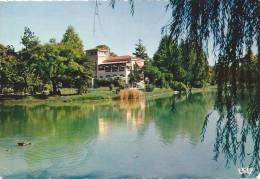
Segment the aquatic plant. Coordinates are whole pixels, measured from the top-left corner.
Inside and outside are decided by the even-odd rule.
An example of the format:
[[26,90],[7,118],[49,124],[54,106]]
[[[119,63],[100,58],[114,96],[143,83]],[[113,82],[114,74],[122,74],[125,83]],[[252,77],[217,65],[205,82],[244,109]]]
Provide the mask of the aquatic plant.
[[119,95],[121,100],[136,99],[140,99],[144,97],[143,92],[139,91],[141,90],[135,89],[122,89],[124,90],[120,90]]

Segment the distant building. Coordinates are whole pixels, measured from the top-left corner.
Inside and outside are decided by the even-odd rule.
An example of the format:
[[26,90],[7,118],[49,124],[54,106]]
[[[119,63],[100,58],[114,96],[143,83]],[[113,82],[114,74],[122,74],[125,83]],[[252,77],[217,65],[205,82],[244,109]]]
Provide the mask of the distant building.
[[140,69],[143,69],[144,65],[144,60],[140,58],[133,57],[128,55],[120,56],[111,56],[109,47],[97,47],[99,48],[90,49],[85,52],[90,56],[90,57],[94,59],[95,63],[95,78],[109,78],[117,76],[123,77],[125,79],[125,83],[128,84],[129,82],[129,76],[131,71],[134,67],[135,63]]

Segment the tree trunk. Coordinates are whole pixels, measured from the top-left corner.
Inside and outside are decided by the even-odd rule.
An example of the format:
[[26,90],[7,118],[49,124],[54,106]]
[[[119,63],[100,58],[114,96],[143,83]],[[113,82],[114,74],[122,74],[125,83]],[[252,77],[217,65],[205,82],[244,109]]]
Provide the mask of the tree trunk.
[[53,93],[52,91],[53,95],[57,95],[58,93],[57,89],[57,85],[55,81],[53,79],[52,83],[53,89]]

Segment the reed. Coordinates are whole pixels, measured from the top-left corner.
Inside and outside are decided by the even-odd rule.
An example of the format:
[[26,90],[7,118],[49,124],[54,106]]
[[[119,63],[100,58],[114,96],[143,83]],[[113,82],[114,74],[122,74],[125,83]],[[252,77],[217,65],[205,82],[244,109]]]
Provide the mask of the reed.
[[139,91],[141,90],[135,89],[122,89],[124,90],[120,90],[119,95],[121,100],[136,99],[140,99],[144,97],[143,92]]

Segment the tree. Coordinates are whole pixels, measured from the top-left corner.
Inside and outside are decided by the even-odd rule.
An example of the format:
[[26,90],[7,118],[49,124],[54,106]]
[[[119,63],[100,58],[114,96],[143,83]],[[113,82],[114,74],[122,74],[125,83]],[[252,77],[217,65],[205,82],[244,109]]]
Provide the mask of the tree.
[[199,46],[191,42],[187,41],[183,41],[179,44],[169,36],[165,35],[162,39],[152,61],[153,65],[159,68],[163,75],[168,78],[168,83],[172,80],[185,83],[191,87],[193,86],[198,87],[202,87],[204,81],[206,81],[208,73],[208,64],[206,55],[201,46],[199,51],[194,48],[199,48]]
[[[256,42],[258,49],[258,55],[260,50],[260,15],[259,17],[260,2],[256,0],[237,0],[233,1],[225,0],[222,1],[214,0],[205,1],[201,0],[170,0],[167,8],[171,10],[171,21],[168,25],[164,27],[164,31],[169,31],[171,35],[177,39],[181,36],[192,41],[196,41],[201,46],[207,47],[207,43],[210,36],[212,34],[215,48],[218,49],[219,56],[219,60],[224,59],[227,66],[230,70],[227,71],[227,75],[231,77],[228,80],[232,87],[233,93],[235,94],[238,77],[239,65],[239,60],[243,54],[243,49],[250,49],[254,42]],[[258,79],[260,79],[260,72],[259,74],[260,65],[258,67]],[[260,64],[260,58],[258,57],[258,64]],[[258,80],[259,88],[260,90],[260,80]],[[186,34],[182,32],[186,29]]]
[[60,94],[59,88],[64,87],[76,87],[79,94],[85,92],[90,82],[92,75],[93,65],[88,56],[84,53],[82,41],[72,26],[69,26],[62,38],[61,42],[57,43],[55,39],[50,39],[49,43],[41,44],[37,36],[26,26],[23,36],[21,38],[23,48],[17,54],[11,46],[6,47],[0,44],[0,75],[1,79],[0,88],[11,88],[17,91],[25,91],[35,95],[38,92],[42,92],[44,88],[50,85],[52,86],[52,94]]
[[33,64],[33,68],[43,81],[46,84],[51,83],[52,85],[52,94],[58,94],[58,85],[65,77],[65,72],[67,69],[68,60],[64,57],[60,55],[62,46],[58,45],[60,44],[56,44],[50,43],[52,44],[47,44],[39,46],[39,49],[34,57],[35,59],[35,63]]
[[253,55],[253,53],[251,49],[248,49],[247,52],[244,57],[240,59],[239,64],[239,78],[238,80],[241,88],[245,88],[243,87],[245,86],[250,89],[256,82],[257,81],[256,77],[257,71],[256,72],[257,66],[257,57]]
[[79,36],[75,31],[74,27],[70,25],[67,29],[61,41],[61,44],[65,45],[63,46],[65,47],[72,50],[75,56],[75,57],[79,58],[84,55],[83,45],[82,41]]
[[77,73],[76,78],[75,76],[74,81],[73,83],[78,90],[78,94],[79,94],[83,93],[87,91],[87,87],[91,84],[91,82],[93,75],[93,64],[90,58],[86,55],[84,55],[78,62],[81,66],[76,73]]
[[104,44],[99,44],[101,45],[97,45],[96,48],[103,48],[110,49],[109,46],[108,46]]
[[[61,45],[63,45],[63,48],[61,52],[61,56],[66,57],[69,61],[71,66],[67,69],[67,73],[66,78],[67,83],[75,85],[78,89],[79,94],[86,91],[86,88],[90,82],[89,81],[92,75],[93,64],[89,58],[88,58],[84,52],[82,42],[78,34],[77,34],[72,26],[69,26],[66,31],[61,41]],[[101,49],[101,46],[97,46],[97,48],[100,47]]]
[[[182,60],[183,64],[184,62],[184,67],[182,68],[186,69],[186,75],[187,73],[186,81],[189,85],[191,89],[192,86],[197,87],[203,87],[203,83],[206,81],[208,73],[208,63],[206,55],[201,47],[198,47],[198,45],[190,44],[188,41],[187,43],[189,44],[185,45],[189,47],[189,54],[188,52],[189,57],[188,60]],[[182,56],[185,56],[186,51],[185,53],[182,53]],[[201,49],[196,49],[196,48],[200,48]]]
[[80,58],[76,58],[74,51],[60,43],[48,43],[50,44],[41,45],[36,56],[38,62],[34,64],[34,68],[37,73],[45,83],[51,83],[52,87],[52,94],[57,95],[55,94],[60,94],[59,90],[62,86],[60,84],[64,85],[66,81],[70,86],[74,86],[78,89],[78,93],[80,94],[85,91],[86,91],[85,87],[87,87],[87,83],[90,78],[91,74],[91,68],[89,64],[88,57],[86,56],[81,56]]
[[155,85],[159,83],[157,82],[161,79],[162,75],[161,71],[149,61],[145,61],[144,70],[144,76],[146,80],[148,78],[150,84]]
[[143,44],[141,39],[139,39],[137,44],[135,44],[136,48],[135,46],[135,53],[134,51],[133,55],[139,58],[146,59],[148,58],[148,55],[147,55],[145,46]]
[[20,90],[25,89],[26,93],[27,91],[32,92],[36,85],[40,83],[39,79],[35,74],[32,65],[34,63],[35,57],[34,59],[35,54],[37,51],[40,44],[40,42],[37,36],[27,27],[25,27],[23,36],[21,38],[22,45],[24,46],[20,52],[19,50],[18,56],[19,56],[17,65],[18,73],[23,79],[19,86]]
[[[215,0],[170,0],[166,7],[167,11],[171,11],[171,17],[169,23],[162,28],[162,31],[170,34],[175,39],[180,40],[180,38],[187,40],[198,45],[198,47],[204,47],[206,50],[208,45],[208,40],[212,37],[214,46],[218,53],[218,61],[222,64],[225,59],[226,67],[230,70],[227,70],[228,82],[232,86],[233,94],[236,94],[237,84],[239,69],[239,60],[243,55],[244,49],[250,49],[254,43],[257,45],[258,54],[260,54],[260,18],[259,13],[260,5],[260,1],[256,0],[221,0],[223,1]],[[256,91],[260,91],[260,55],[257,56],[257,69],[256,78],[257,80]],[[134,0],[130,0],[129,2],[131,6],[131,13],[134,14]],[[114,9],[116,2],[115,0],[111,0],[110,3]],[[219,64],[217,68],[220,68]]]
[[143,78],[143,74],[141,69],[140,68],[137,64],[134,64],[133,66],[133,70],[132,68],[129,76],[129,81],[132,85],[133,86]]
[[13,88],[16,86],[13,86],[21,80],[18,74],[17,73],[17,55],[12,47],[10,46],[5,47],[4,45],[0,44],[0,92],[2,92],[2,89],[5,88]]
[[37,44],[38,46],[40,42],[38,38],[34,33],[34,32],[31,31],[29,27],[25,27],[24,29],[24,33],[22,37],[21,36],[21,41],[25,48],[27,49],[31,49],[37,46]]
[[180,63],[180,50],[177,43],[172,38],[168,36],[164,36],[160,42],[158,49],[154,55],[153,60],[153,64],[159,68],[162,72],[169,72],[173,74],[175,78],[183,78],[176,74],[179,72],[177,72],[181,64]]

